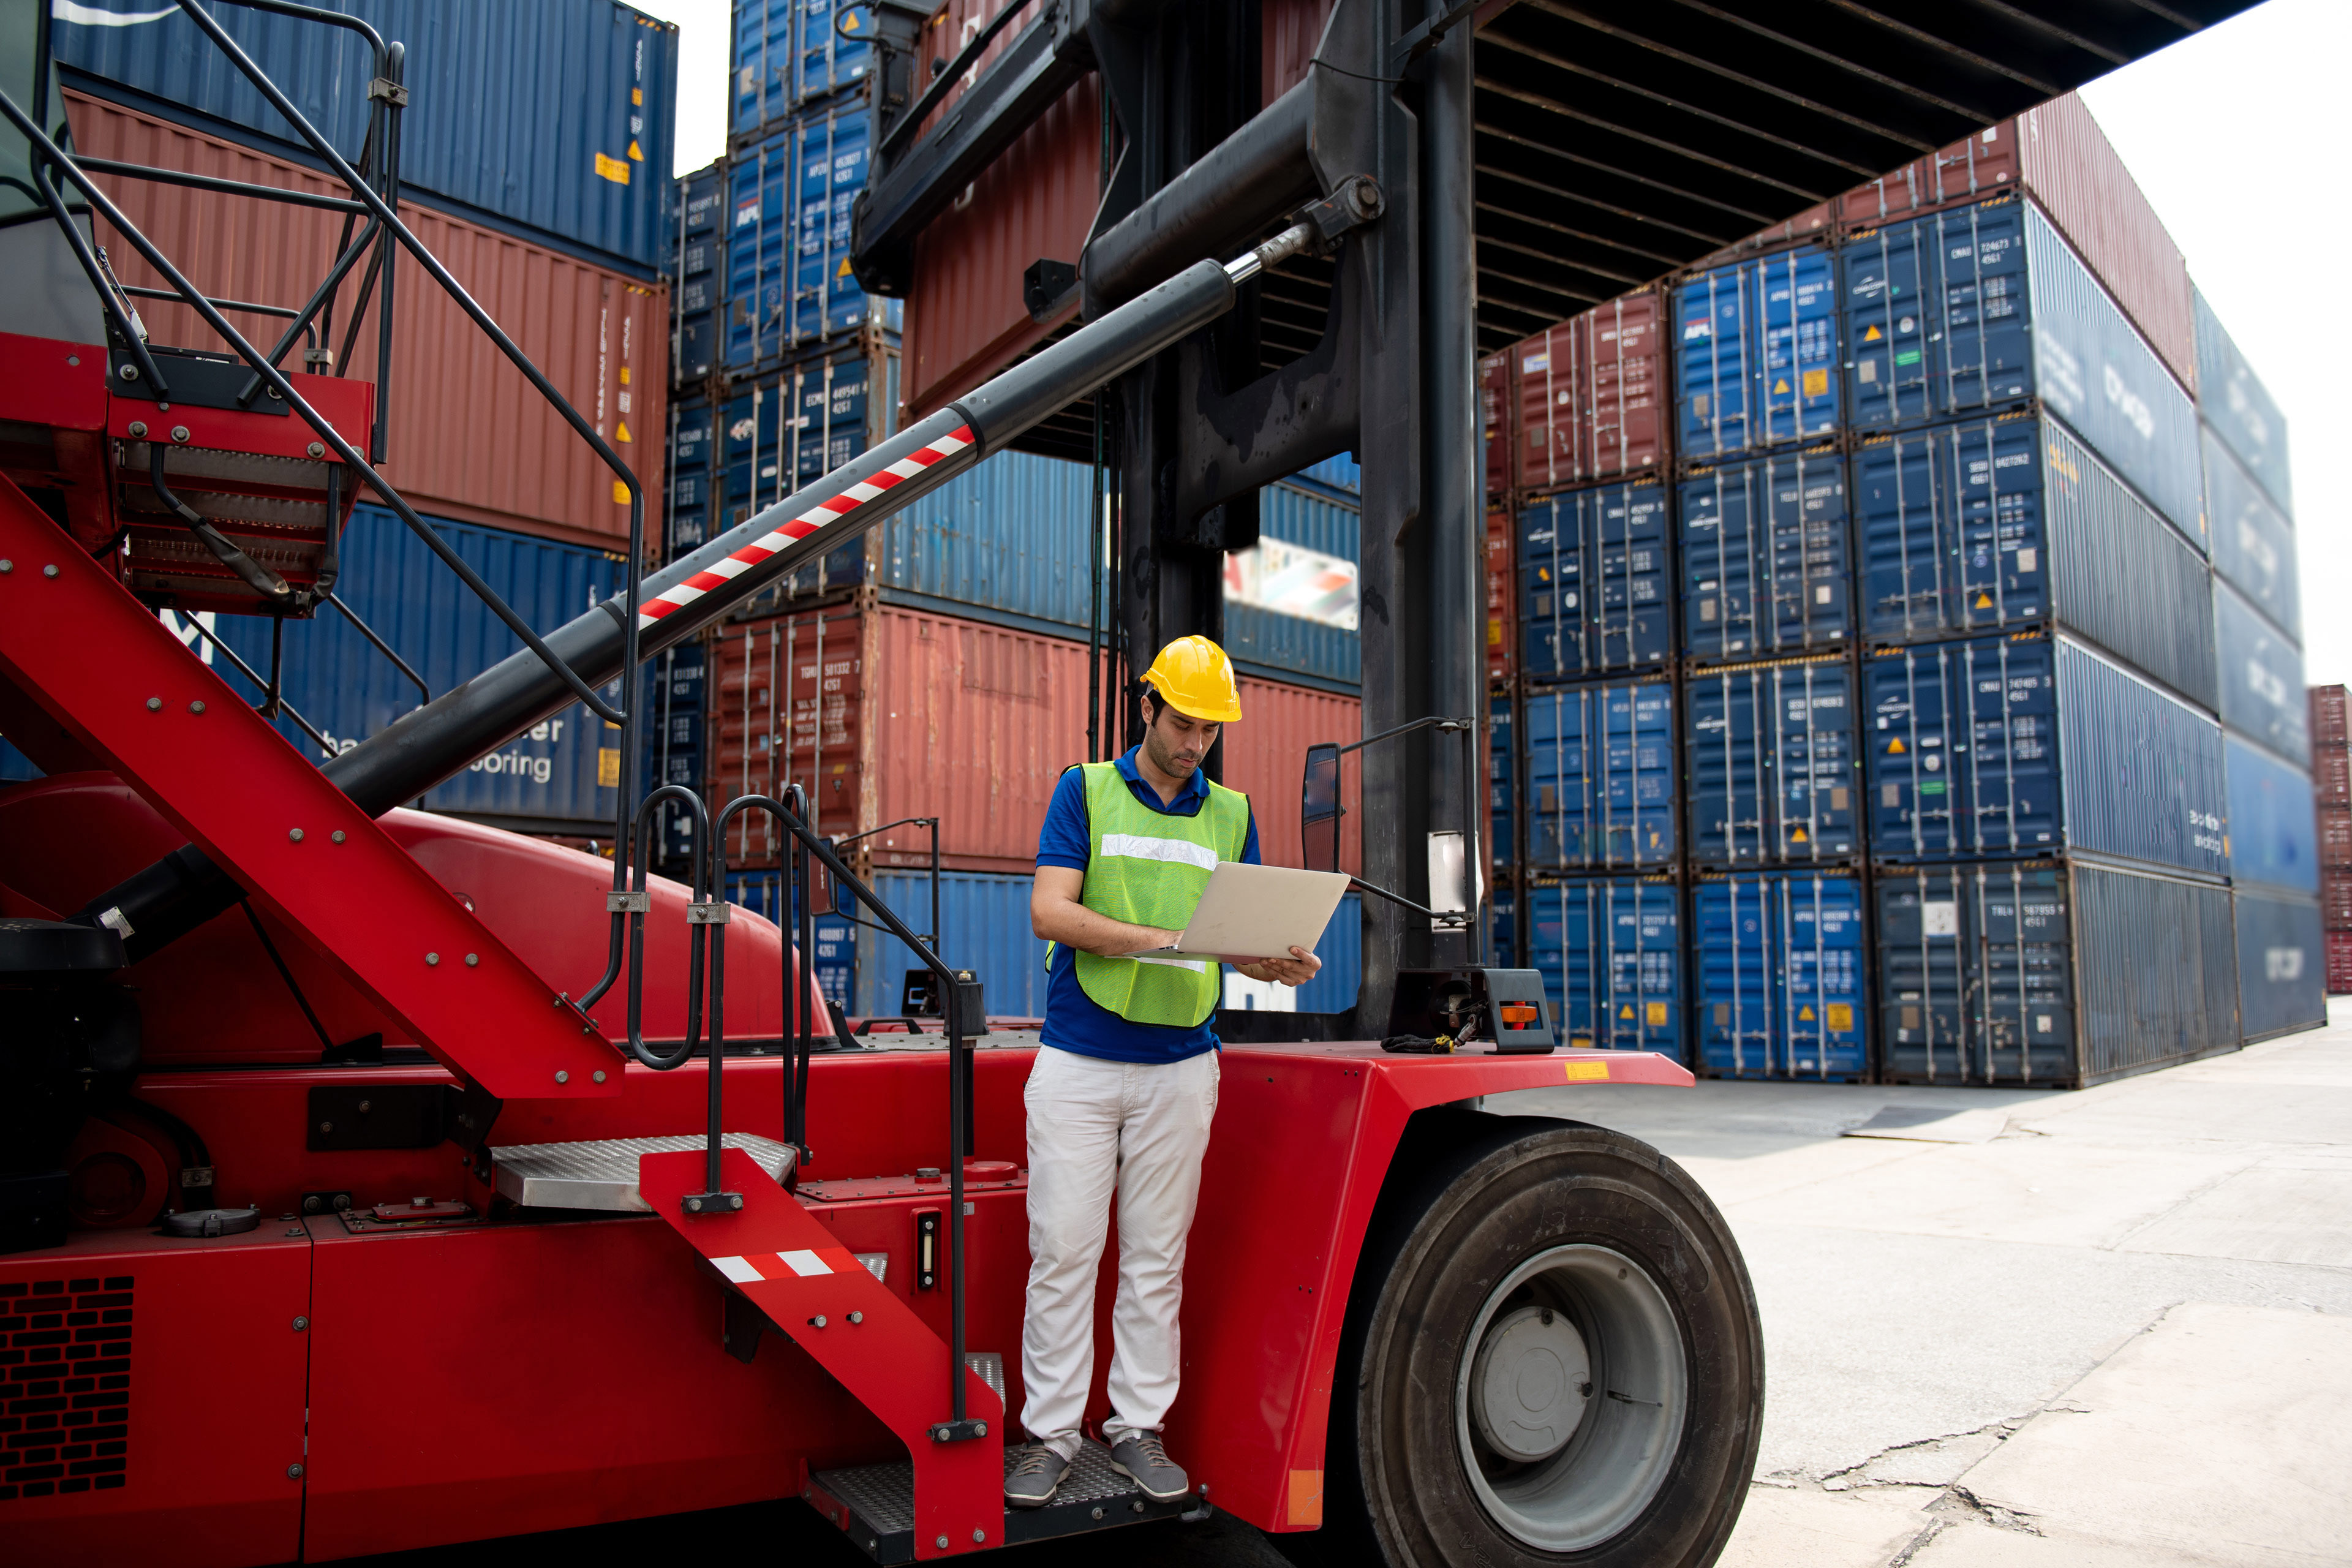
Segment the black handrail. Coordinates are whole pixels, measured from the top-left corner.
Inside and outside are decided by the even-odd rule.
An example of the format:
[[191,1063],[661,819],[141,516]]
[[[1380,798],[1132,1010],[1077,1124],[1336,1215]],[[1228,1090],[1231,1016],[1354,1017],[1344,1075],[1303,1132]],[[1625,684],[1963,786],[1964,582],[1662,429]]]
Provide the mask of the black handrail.
[[901,826],[927,826],[929,836],[929,931],[926,939],[935,949],[940,942],[940,819],[937,816],[907,817],[835,840],[836,849]]
[[[667,1072],[691,1059],[701,1031],[706,925],[715,918],[708,912],[690,916],[686,1026],[683,1037],[673,1051],[657,1051],[645,1042],[642,1021],[645,920],[650,910],[647,856],[633,858],[629,847],[646,845],[649,816],[658,803],[673,799],[685,801],[698,827],[691,853],[691,889],[698,892],[703,886],[709,820],[699,794],[683,785],[665,784],[648,793],[638,807],[634,832],[615,843],[616,879],[628,879],[626,888],[608,895],[608,908],[617,927],[625,922],[629,933],[626,998],[626,1047],[634,1057],[647,1068]],[[714,1035],[712,1078],[716,1095],[718,1044]],[[724,920],[723,905],[715,919]]]

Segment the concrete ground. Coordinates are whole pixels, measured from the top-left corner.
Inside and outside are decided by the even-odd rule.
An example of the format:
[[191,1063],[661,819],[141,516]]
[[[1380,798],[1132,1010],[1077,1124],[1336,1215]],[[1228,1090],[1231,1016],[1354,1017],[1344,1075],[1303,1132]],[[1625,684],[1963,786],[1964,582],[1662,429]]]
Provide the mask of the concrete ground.
[[[1685,1166],[1722,1206],[1744,1249],[1763,1317],[1769,1386],[1759,1472],[1724,1568],[2293,1568],[2352,1562],[2352,1005],[2338,1003],[2330,1028],[2078,1093],[1706,1082],[1689,1089],[1535,1090],[1488,1103],[1601,1122],[1652,1142]],[[865,1561],[808,1509],[786,1503],[538,1538],[537,1545],[669,1554],[742,1544],[805,1568]],[[1288,1568],[1267,1537],[1224,1518],[1121,1532],[1114,1549],[1128,1568]],[[1103,1562],[1106,1542],[1083,1540],[1017,1554],[1034,1568]],[[510,1563],[520,1542],[415,1554],[419,1563]],[[1908,1137],[1847,1136],[1875,1118]]]

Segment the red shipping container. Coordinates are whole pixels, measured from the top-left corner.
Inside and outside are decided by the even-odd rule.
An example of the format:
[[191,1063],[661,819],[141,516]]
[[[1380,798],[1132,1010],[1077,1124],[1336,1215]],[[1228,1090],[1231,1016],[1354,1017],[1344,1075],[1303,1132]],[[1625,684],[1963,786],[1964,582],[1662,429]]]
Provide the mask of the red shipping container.
[[[1087,646],[974,620],[860,600],[719,627],[712,647],[709,797],[715,812],[741,795],[776,795],[790,781],[809,786],[820,831],[841,838],[912,816],[940,816],[942,864],[955,869],[1027,872],[1057,777],[1086,756]],[[1242,721],[1227,729],[1223,761],[1227,784],[1251,794],[1268,863],[1299,864],[1298,789],[1307,743],[1358,739],[1361,708],[1353,697],[1244,679]],[[780,840],[763,813],[730,827],[727,847],[730,868],[774,864]],[[927,867],[929,831],[901,826],[863,841],[877,867]],[[1342,853],[1353,856],[1361,829],[1349,822]]]
[[2316,811],[2319,845],[2319,859],[2323,868],[2352,868],[2352,812],[2341,807],[2321,805]]
[[2347,689],[2344,685],[2313,686],[2308,689],[2311,739],[2315,747],[2345,748],[2352,740],[2352,733],[2347,732]]
[[1507,495],[1513,485],[1513,435],[1516,425],[1516,401],[1511,391],[1509,369],[1513,355],[1509,351],[1483,359],[1479,366],[1479,389],[1484,458],[1484,490],[1489,498]]
[[2352,931],[2326,931],[2326,989],[2327,994],[2352,994]]
[[1655,470],[1666,457],[1667,370],[1663,342],[1664,310],[1660,293],[1645,290],[1620,297],[1527,340],[1510,352],[1520,414],[1517,433],[1519,485],[1526,489],[1549,489]]
[[1486,669],[1490,689],[1506,684],[1516,671],[1516,607],[1517,601],[1513,557],[1514,519],[1508,509],[1496,508],[1487,511],[1486,542]]
[[2352,868],[2322,868],[2320,884],[2324,924],[2330,930],[2352,930]]
[[2078,95],[2070,92],[1849,193],[1838,203],[1840,222],[1847,229],[1891,221],[2023,185],[2101,281],[2185,388],[2196,389],[2193,305],[2185,261],[2154,209]]
[[1792,218],[1760,230],[1718,250],[1691,265],[1689,270],[1701,271],[1737,261],[1749,256],[1799,243],[1825,241],[1834,237],[1837,228],[1835,203],[1822,203],[1808,208]]
[[[625,492],[596,456],[405,252],[398,264],[385,478],[418,511],[609,549],[629,531]],[[403,203],[402,218],[472,297],[635,469],[646,499],[647,538],[657,541],[667,412],[668,325],[667,286],[651,286],[428,207]],[[185,276],[213,297],[299,308],[332,265],[341,214],[205,193],[144,181],[100,175],[110,198]],[[318,194],[343,195],[341,185],[301,166],[78,93],[67,94],[76,150],[89,155]],[[156,343],[208,350],[226,348],[186,305],[142,300],[140,310]],[[126,284],[168,287],[102,219],[97,235]],[[373,310],[368,314],[348,368],[352,376],[377,381]],[[266,347],[284,322],[231,312],[232,326]],[[357,285],[347,280],[335,331],[340,339]]]
[[2313,773],[2315,801],[2324,809],[2352,809],[2352,756],[2343,745],[2315,745],[2313,759]]
[[1327,25],[1335,0],[1261,0],[1261,102],[1268,105],[1305,78]]

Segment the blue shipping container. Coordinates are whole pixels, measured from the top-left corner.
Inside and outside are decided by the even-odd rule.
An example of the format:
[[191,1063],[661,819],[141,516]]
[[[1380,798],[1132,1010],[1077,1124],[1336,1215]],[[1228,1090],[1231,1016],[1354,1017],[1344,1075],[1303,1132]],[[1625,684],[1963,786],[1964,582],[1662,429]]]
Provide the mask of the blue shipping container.
[[[677,83],[678,27],[610,0],[335,0],[331,7],[370,22],[387,41],[405,44],[408,106],[401,121],[401,183],[508,228],[532,231],[652,279],[667,258]],[[147,108],[315,166],[318,160],[225,54],[177,8],[134,0],[57,6],[54,47],[68,84]],[[346,160],[357,161],[366,132],[375,66],[371,47],[352,30],[230,5],[214,11],[215,19]]]
[[1524,851],[1517,841],[1513,810],[1517,765],[1514,741],[1511,700],[1507,697],[1490,698],[1488,773],[1489,809],[1488,836],[1489,859],[1497,867],[1515,864]]
[[1573,492],[1527,505],[1519,514],[1517,544],[1526,672],[1538,678],[1563,678],[1664,665],[1673,658],[1668,496],[1664,486],[1653,480]]
[[[828,1002],[848,1012],[856,993],[856,925],[833,910],[820,910],[812,923],[814,971],[821,991]],[[787,874],[778,869],[729,872],[727,899],[786,928],[786,942],[795,945],[799,942],[797,896],[791,899],[789,910],[785,910]]]
[[2229,811],[2230,872],[2234,884],[2255,883],[2316,895],[2319,890],[2319,860],[2313,785],[2308,773],[2263,751],[2235,734],[2225,738]]
[[2193,290],[2200,413],[2266,490],[2283,512],[2292,515],[2291,463],[2286,423],[2283,414],[2201,294]]
[[2306,768],[2312,761],[2308,705],[2302,655],[2294,644],[2261,616],[2236,591],[2219,580],[2212,585],[2219,659],[2220,712],[2225,727],[2245,735]]
[[1610,879],[1580,881],[1544,881],[1528,889],[1531,963],[1543,976],[1561,1043],[1577,1047],[1653,1050],[1684,1062],[1683,956],[1678,890],[1666,879]]
[[810,100],[862,82],[873,64],[873,8],[837,0],[733,0],[730,138],[745,136],[802,107]]
[[[1223,647],[1248,672],[1278,679],[1307,677],[1351,688],[1360,682],[1360,638],[1352,612],[1337,617],[1349,625],[1289,614],[1234,596],[1234,586],[1243,580],[1242,557],[1228,556]],[[1356,490],[1317,475],[1333,475],[1343,459],[1330,459],[1296,476],[1261,489],[1259,496],[1260,537],[1355,564],[1360,558],[1360,502]],[[1082,571],[1075,574],[1081,585],[1087,581]]]
[[1246,1010],[1270,1005],[1281,1011],[1333,1014],[1354,1008],[1361,984],[1361,896],[1347,893],[1314,949],[1323,964],[1315,978],[1298,988],[1261,987],[1229,970],[1225,972],[1226,990],[1221,1006]]
[[672,405],[673,432],[666,472],[667,486],[663,539],[666,561],[673,561],[697,549],[710,537],[711,509],[714,499],[713,460],[717,448],[717,431],[712,405],[707,396],[681,397]]
[[1811,652],[1844,645],[1853,635],[1845,460],[1833,446],[1823,446],[1699,470],[1679,485],[1679,531],[1683,578],[1685,652],[1692,659],[1709,662]]
[[2324,1026],[2328,1020],[2325,990],[2325,933],[2317,900],[2235,889],[2231,896],[2235,930],[2241,1037],[2247,1043],[2300,1030]]
[[2012,195],[1852,237],[1842,248],[1851,421],[1857,429],[1883,428],[1992,410],[2037,397],[2174,525],[2200,541],[2197,476],[2191,464],[2196,420],[2189,397],[2038,208]]
[[1694,920],[1697,941],[1700,1068],[1711,1076],[1858,1081],[1868,1070],[1861,884],[1850,874],[1806,871],[1702,879],[1694,892]]
[[726,173],[724,163],[715,163],[677,181],[672,195],[672,251],[667,269],[672,280],[673,342],[670,375],[673,385],[682,386],[707,377],[719,363],[721,301],[724,289]]
[[1830,435],[1842,424],[1836,270],[1831,252],[1821,246],[1804,246],[1711,270],[1679,286],[1675,295],[1679,337],[1675,353],[1678,453],[1686,459],[1714,457]]
[[1696,862],[1717,867],[1838,863],[1860,853],[1862,847],[1853,671],[1843,659],[1816,659],[1697,672],[1687,679],[1685,746],[1691,857]]
[[1939,639],[2055,619],[2208,708],[2215,706],[2209,575],[2202,557],[2058,423],[2042,414],[2023,412],[1868,437],[1853,459],[1862,552],[1864,628],[1874,641]]
[[[717,493],[709,536],[722,534],[851,460],[889,432],[886,423],[896,402],[898,357],[853,351],[800,363],[756,380],[737,383],[726,402],[717,436]],[[870,534],[853,534],[802,569],[766,596],[786,600],[818,595],[869,580]]]
[[895,332],[901,323],[902,301],[867,297],[850,270],[851,210],[866,183],[873,122],[870,110],[857,101],[821,107],[783,124],[730,159],[723,361],[731,374],[766,369],[809,344],[874,323]]
[[25,782],[44,776],[43,773],[20,751],[4,739],[0,739],[0,784]]
[[2206,504],[2215,570],[2285,633],[2299,642],[2301,635],[2299,577],[2295,537],[2289,521],[2208,428],[2202,437]]
[[2217,876],[2227,872],[2226,804],[2221,730],[2215,721],[2072,639],[2022,635],[1887,649],[1864,664],[1871,850],[1887,859],[1972,859],[2002,855],[2050,856],[2074,849]]
[[[522,644],[392,512],[362,503],[343,533],[338,595],[423,676],[437,697],[520,649]],[[572,829],[608,837],[618,802],[620,733],[576,704],[469,765],[425,796],[428,808],[539,830]],[[329,608],[313,620],[284,622],[284,698],[339,751],[350,750],[422,702],[416,689],[341,616]],[[444,539],[535,629],[548,634],[625,589],[623,563],[601,552],[464,523],[432,520]],[[269,668],[272,623],[256,616],[220,616],[215,626],[220,641],[264,676]],[[315,761],[319,748],[289,720],[280,719],[279,731]],[[260,694],[222,660],[206,658],[248,700]],[[167,622],[201,650],[203,640],[174,617]]]
[[1533,691],[1523,699],[1525,749],[1520,769],[1529,814],[1525,832],[1527,865],[1533,869],[1572,871],[1666,865],[1676,854],[1675,807],[1676,729],[1672,686],[1662,680],[1580,686]]

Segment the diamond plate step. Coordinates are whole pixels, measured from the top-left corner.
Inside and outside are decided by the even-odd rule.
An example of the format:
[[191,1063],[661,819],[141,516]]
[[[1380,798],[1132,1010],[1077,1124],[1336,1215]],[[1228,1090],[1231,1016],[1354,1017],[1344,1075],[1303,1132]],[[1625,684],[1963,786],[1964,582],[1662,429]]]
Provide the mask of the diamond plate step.
[[[706,1134],[691,1134],[509,1146],[492,1150],[495,1191],[521,1206],[627,1212],[652,1212],[639,1190],[639,1160],[644,1154],[701,1152],[706,1146]],[[782,1184],[797,1157],[790,1145],[750,1134],[722,1133],[722,1148],[745,1152],[775,1183]]]
[[[1143,1496],[1133,1481],[1113,1468],[1109,1453],[1102,1445],[1087,1439],[1049,1505],[1033,1510],[1004,1510],[1003,1542],[1009,1545],[1205,1512],[1207,1505],[1191,1498],[1160,1504]],[[900,1564],[916,1561],[912,1464],[900,1461],[812,1472],[803,1496],[878,1564]],[[1020,1457],[1017,1448],[1007,1448],[1003,1468],[1008,1476]]]

